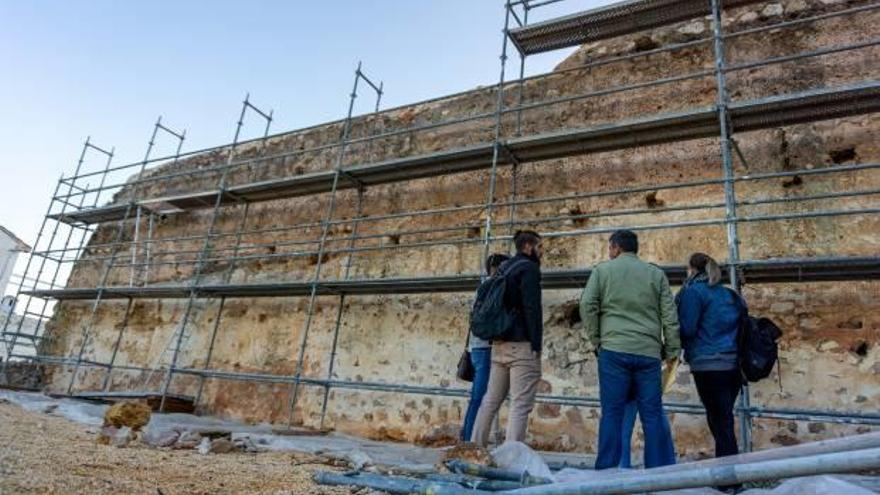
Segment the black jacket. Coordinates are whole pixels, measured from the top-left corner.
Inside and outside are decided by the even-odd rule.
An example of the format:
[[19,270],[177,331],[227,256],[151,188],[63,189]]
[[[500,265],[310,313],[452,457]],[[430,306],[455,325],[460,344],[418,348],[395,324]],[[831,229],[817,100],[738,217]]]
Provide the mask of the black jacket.
[[[543,321],[540,266],[536,258],[519,253],[515,256],[501,265],[500,270],[505,272],[508,284],[505,290],[505,305],[514,311],[517,315],[513,329],[501,340],[515,342],[530,342],[533,351],[540,352],[542,348],[543,332]],[[522,263],[517,263],[521,260],[526,260]],[[512,270],[507,274],[506,269]]]

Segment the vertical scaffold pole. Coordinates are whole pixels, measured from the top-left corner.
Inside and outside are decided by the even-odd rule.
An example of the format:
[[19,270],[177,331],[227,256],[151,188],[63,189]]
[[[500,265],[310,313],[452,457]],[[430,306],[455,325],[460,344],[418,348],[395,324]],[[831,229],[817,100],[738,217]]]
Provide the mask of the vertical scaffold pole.
[[[340,296],[334,328],[330,359],[328,364],[327,381],[324,387],[319,428],[324,429],[326,415],[329,399],[330,385],[333,375],[337,353],[338,339],[346,301],[346,297],[344,293]],[[352,226],[352,232],[348,240],[347,250],[349,250],[342,280],[349,280],[355,253],[353,251],[357,238],[361,218],[363,217],[363,203],[365,191],[364,186],[359,186],[357,192],[356,216]],[[384,84],[380,81],[378,88],[374,88],[377,94],[373,115],[373,123],[370,134],[375,132],[382,97],[384,93]],[[368,145],[370,158],[374,158],[374,141],[370,140]]]
[[[242,238],[246,228],[250,210],[250,203],[245,202],[242,217],[236,230],[234,243],[231,256],[229,260],[229,265],[223,279],[223,284],[228,284],[231,280],[235,267]],[[220,300],[213,324],[207,352],[203,370],[208,370],[210,365],[216,340],[216,336],[221,322],[226,299],[225,294]],[[266,145],[273,116],[273,112],[271,109],[266,119],[266,121],[260,152],[261,155],[265,150]],[[201,400],[203,393],[206,378],[205,375],[200,375],[197,391],[194,401],[194,407],[197,407]]]
[[352,114],[357,95],[358,84],[360,80],[361,63],[359,62],[357,67],[346,118],[344,122],[343,129],[334,169],[334,174],[329,205],[322,224],[322,230],[319,244],[316,269],[311,286],[306,320],[303,326],[295,372],[294,381],[291,391],[288,407],[288,427],[292,426],[295,405],[298,397],[300,379],[302,374],[308,335],[313,317],[314,309],[316,304],[318,284],[323,264],[324,249],[331,221],[333,217],[336,204],[336,194],[347,143],[350,131]]
[[[45,255],[39,255],[39,243],[42,238],[55,202],[59,198],[58,193],[65,180],[62,175],[50,201],[31,254],[28,258],[23,276],[16,293],[16,302],[23,291],[34,256],[38,256],[41,258],[36,275],[32,277],[33,285],[30,290],[37,290],[47,261],[50,257],[55,240],[58,235],[58,229],[64,221],[64,216],[75,188],[77,179],[84,163],[88,150],[92,147],[90,135],[84,143],[73,174],[67,182],[67,192],[61,204],[61,208],[54,225],[45,249]],[[3,362],[2,369],[4,376],[9,359],[14,352],[18,339],[21,334],[25,318],[21,317],[18,323],[10,341],[7,346],[7,359]],[[71,222],[64,247],[60,252],[59,259],[63,260],[67,247],[76,227]],[[23,310],[23,316],[29,314],[32,297],[28,297]],[[12,318],[7,318],[4,324],[3,333],[7,334],[9,324]],[[83,191],[78,208],[82,208],[87,194]],[[42,315],[49,301],[44,300]],[[60,267],[62,262],[58,261],[56,266]],[[50,287],[54,287],[54,280]],[[56,277],[59,272],[56,268]],[[87,235],[84,231],[83,236]]]
[[335,213],[338,185],[342,172],[342,168],[352,125],[352,119],[359,83],[362,79],[375,91],[381,94],[382,90],[369,79],[362,71],[362,65],[359,61],[356,71],[346,118],[344,124],[334,170],[334,176],[330,193],[330,201],[322,225],[322,230],[318,248],[316,269],[311,285],[306,321],[303,326],[295,373],[288,408],[288,427],[292,425],[295,407],[299,393],[299,386],[302,376],[307,342],[316,304],[317,292],[323,265],[323,259],[331,222]]
[[271,121],[271,116],[261,111],[250,103],[248,94],[243,102],[236,128],[225,166],[222,171],[219,180],[217,194],[208,227],[196,266],[193,274],[188,297],[181,322],[176,333],[176,338],[172,336],[175,342],[171,362],[166,371],[161,388],[161,398],[159,410],[164,411],[169,388],[178,361],[183,340],[198,292],[203,270],[207,262],[219,213],[228,185],[228,176],[231,169],[247,110],[251,109],[265,119]]
[[[28,278],[27,276],[34,257],[33,251],[37,250],[44,233],[48,219],[55,201],[54,199],[58,194],[63,179],[63,175],[57,183],[45,215],[44,216],[32,252],[27,259],[25,269],[19,282],[16,291],[15,302],[17,303],[21,293]],[[13,313],[11,311],[4,323],[2,330],[2,335],[6,345],[6,357],[3,361],[0,371],[0,376],[5,377],[6,366],[14,352],[20,332],[21,326],[20,322],[15,332],[9,332],[8,328],[11,321]],[[34,279],[34,283],[33,287],[37,288],[40,279]],[[10,336],[9,340],[5,339]]]
[[[111,351],[111,358],[105,373],[101,391],[107,392],[111,385],[111,378],[122,339],[131,317],[131,313],[134,307],[133,297],[128,297],[126,309]],[[162,117],[159,116],[153,128],[143,160],[140,167],[137,177],[142,177],[150,158],[159,131],[161,130],[176,138],[178,143],[172,164],[177,163],[185,137],[185,130],[180,133],[173,131],[162,124]],[[132,260],[130,286],[134,286],[135,276],[135,268],[137,264],[137,241],[142,209],[141,205],[137,203],[137,186],[135,186],[130,201],[138,209],[135,221],[135,237],[132,243]],[[148,234],[148,240],[152,235],[152,211],[150,215]],[[146,252],[146,240],[144,243]]]
[[[717,107],[719,122],[722,165],[724,177],[725,217],[728,245],[728,267],[730,284],[739,292],[742,288],[737,269],[740,261],[735,188],[731,144],[731,129],[728,109],[729,97],[727,92],[725,52],[722,23],[721,0],[711,0],[716,83],[717,83]],[[748,386],[744,384],[740,398],[740,431],[742,439],[742,451],[747,452],[752,450],[751,430],[752,424],[750,400]]]
[[[331,386],[329,382],[333,376],[337,353],[338,339],[342,321],[346,299],[346,295],[342,294],[339,299],[339,303],[335,320],[330,359],[329,359],[327,375],[327,382],[324,387],[321,410],[320,424],[319,428],[323,430],[329,398],[329,394]],[[353,224],[352,231],[348,241],[348,245],[349,253],[347,258],[343,276],[343,280],[349,280],[354,254],[352,251],[356,242],[359,224],[357,220],[361,218],[363,214],[363,201],[364,189],[359,187],[357,197],[357,207],[356,220]]]
[[483,246],[481,256],[478,262],[479,271],[485,276],[483,260],[488,257],[492,235],[492,216],[497,178],[497,170],[501,146],[502,120],[504,104],[504,88],[507,57],[508,37],[509,26],[512,6],[510,0],[505,2],[505,18],[502,33],[502,48],[500,58],[500,71],[499,82],[497,87],[494,136],[493,143],[493,153],[485,211],[486,215]]
[[[59,258],[56,262],[55,269],[49,283],[50,287],[54,287],[59,277],[66,253],[69,249],[74,230],[78,228],[82,230],[82,235],[76,253],[81,252],[90,231],[88,227],[77,226],[71,222],[70,228],[61,249]],[[103,177],[106,177],[114,155],[114,150],[107,151],[95,145],[87,138],[74,175],[69,184],[67,200],[72,196],[73,189],[88,149],[98,151],[106,156],[106,162]],[[34,341],[45,319],[45,315],[49,303],[49,299],[43,299],[43,304],[40,310],[38,320],[33,333]],[[64,207],[69,203],[65,200],[62,205],[62,212],[59,217],[48,248],[50,252],[58,226],[63,219]],[[51,259],[48,255],[44,256],[34,283],[34,288],[41,278],[46,259]],[[82,192],[78,209],[82,209],[86,198],[89,185]],[[100,191],[104,181],[102,177],[102,184],[99,188],[95,200],[95,206],[100,196]],[[25,308],[25,315],[28,315],[31,299],[29,298]],[[19,333],[24,320],[19,321]]]
[[[141,206],[137,203],[141,182],[136,182],[132,189],[123,217],[118,221],[115,238],[111,245],[111,254],[105,262],[100,280],[97,286],[96,296],[87,323],[83,326],[81,334],[81,342],[72,374],[68,386],[67,395],[72,393],[87,346],[92,334],[93,327],[97,318],[97,314],[112,271],[122,246],[126,225],[131,217],[132,211],[136,211],[136,219],[133,229],[135,233],[135,244],[139,226]],[[109,381],[122,335],[127,325],[133,304],[130,297],[126,307],[125,315],[111,354],[111,362],[107,366],[101,390],[105,390],[109,385]],[[166,129],[161,123],[160,115],[153,127],[146,151],[137,177],[141,178],[149,161],[159,130]],[[97,206],[109,168],[109,160],[95,199],[95,206]],[[133,259],[130,283],[134,278],[134,261]],[[173,133],[181,142],[183,138],[179,135]]]
[[[513,160],[511,172],[511,189],[509,211],[509,216],[508,235],[512,236],[515,227],[516,205],[518,186],[519,163],[515,160]],[[527,56],[520,51],[520,62],[518,84],[517,107],[521,107],[524,99],[524,81],[525,65]],[[516,112],[516,136],[522,135],[522,111],[521,109]],[[522,27],[527,25],[530,8],[528,0],[524,0],[523,5],[523,12]]]

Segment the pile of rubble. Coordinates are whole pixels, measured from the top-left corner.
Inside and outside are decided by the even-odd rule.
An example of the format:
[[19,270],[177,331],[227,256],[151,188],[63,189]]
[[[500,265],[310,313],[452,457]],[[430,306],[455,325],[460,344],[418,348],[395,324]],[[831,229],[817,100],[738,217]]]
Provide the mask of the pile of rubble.
[[149,424],[151,416],[151,409],[145,402],[121,401],[107,409],[97,442],[118,447],[127,447],[133,442],[139,442],[154,448],[167,448],[181,450],[196,450],[202,454],[221,454],[235,452],[247,452],[254,453],[262,451],[255,442],[245,434],[237,434],[226,431],[195,431],[181,427],[175,428],[143,428]]

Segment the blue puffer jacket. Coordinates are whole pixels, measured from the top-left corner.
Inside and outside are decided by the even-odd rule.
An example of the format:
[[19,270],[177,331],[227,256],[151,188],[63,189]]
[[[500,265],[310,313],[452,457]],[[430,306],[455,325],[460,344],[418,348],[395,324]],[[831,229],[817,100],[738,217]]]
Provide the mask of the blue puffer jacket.
[[726,353],[735,353],[737,349],[737,335],[741,310],[735,299],[735,293],[720,284],[709,287],[706,275],[698,275],[686,281],[676,297],[680,327],[680,333],[686,361],[693,363],[695,359]]

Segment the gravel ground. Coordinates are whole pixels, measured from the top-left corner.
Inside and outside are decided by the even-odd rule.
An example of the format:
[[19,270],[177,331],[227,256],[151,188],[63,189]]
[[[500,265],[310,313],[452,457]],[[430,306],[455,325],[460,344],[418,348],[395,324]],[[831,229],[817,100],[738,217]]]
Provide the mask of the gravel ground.
[[310,479],[315,470],[329,469],[326,465],[309,464],[310,456],[282,453],[200,455],[195,451],[159,450],[140,445],[124,448],[96,444],[97,433],[89,427],[49,414],[27,412],[15,405],[0,402],[0,494],[38,493],[69,494],[225,494],[351,494],[351,489],[317,486]]

